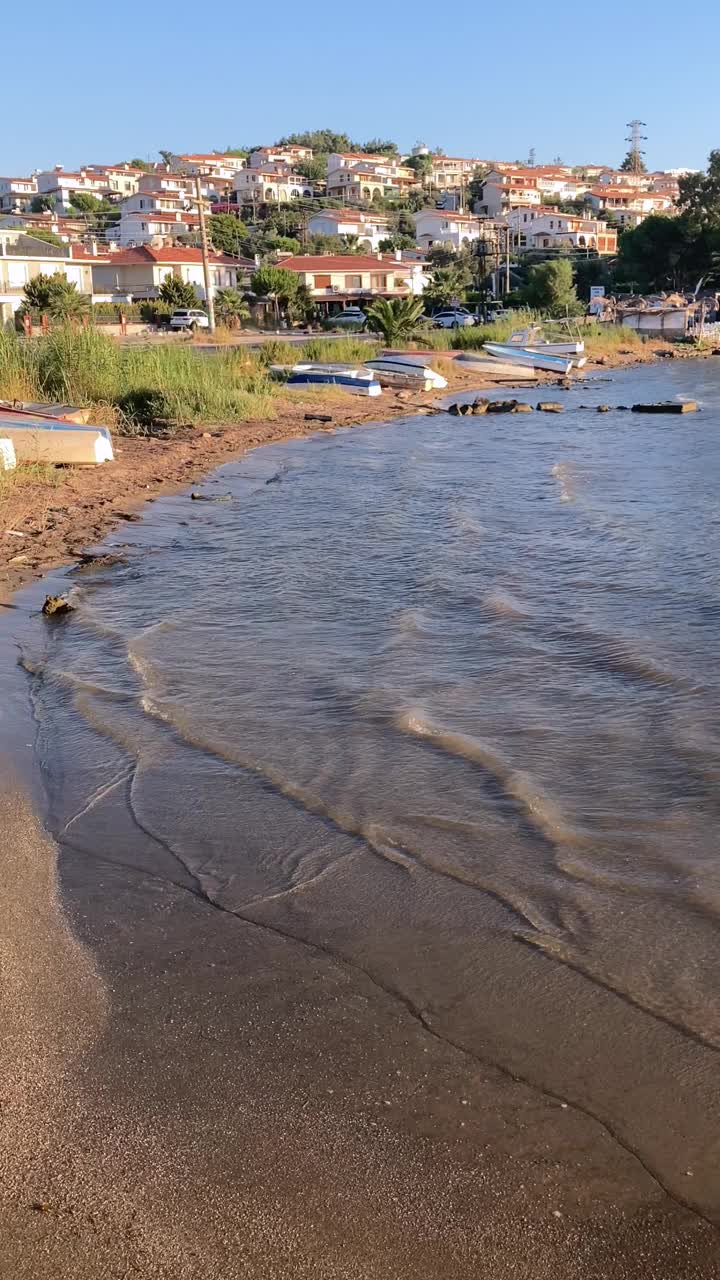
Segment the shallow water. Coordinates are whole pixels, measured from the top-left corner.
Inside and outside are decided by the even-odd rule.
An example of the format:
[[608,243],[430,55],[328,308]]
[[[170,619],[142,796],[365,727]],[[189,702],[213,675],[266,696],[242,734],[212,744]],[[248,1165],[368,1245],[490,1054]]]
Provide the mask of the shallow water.
[[[217,472],[201,490],[211,501],[163,500],[132,530],[123,565],[74,574],[79,612],[25,646],[53,829],[66,845],[92,859],[128,863],[197,891],[219,906],[331,950],[397,995],[440,1035],[598,1117],[679,1198],[718,1216],[718,1056],[720,1045],[720,867],[716,832],[720,809],[720,371],[715,364],[681,365],[621,373],[564,394],[564,416],[414,419],[269,447]],[[577,407],[675,397],[696,397],[702,413],[683,417],[646,417]]]

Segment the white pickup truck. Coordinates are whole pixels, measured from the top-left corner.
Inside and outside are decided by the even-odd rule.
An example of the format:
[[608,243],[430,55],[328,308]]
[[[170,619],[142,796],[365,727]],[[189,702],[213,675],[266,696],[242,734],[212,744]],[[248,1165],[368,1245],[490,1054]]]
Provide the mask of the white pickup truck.
[[182,308],[174,311],[170,318],[170,327],[177,329],[188,329],[193,330],[197,328],[209,328],[209,320],[206,312],[201,309]]

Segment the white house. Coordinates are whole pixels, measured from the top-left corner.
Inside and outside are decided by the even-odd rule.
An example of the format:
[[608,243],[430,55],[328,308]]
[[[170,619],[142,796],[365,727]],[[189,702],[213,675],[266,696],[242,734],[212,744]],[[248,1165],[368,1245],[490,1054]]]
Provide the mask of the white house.
[[428,208],[417,212],[413,215],[416,231],[416,243],[422,248],[427,249],[434,245],[444,245],[458,249],[479,239],[481,235],[481,222],[479,218],[470,214]]
[[482,197],[475,210],[491,218],[504,215],[512,208],[537,206],[542,204],[542,195],[538,187],[538,177],[533,169],[520,169],[508,170],[497,167],[488,174],[482,190]]
[[[117,302],[157,298],[160,287],[168,274],[195,287],[199,300],[205,298],[202,256],[200,248],[143,246],[98,252],[96,246],[90,249],[72,245],[73,259],[91,270],[93,300]],[[255,266],[251,260],[233,258],[223,254],[210,253],[210,275],[212,292],[228,287],[237,288],[239,281],[246,282]]]
[[432,155],[432,173],[430,177],[430,183],[435,189],[448,191],[457,190],[467,187],[478,169],[485,169],[490,162],[472,158],[449,157],[444,155]]
[[313,214],[308,220],[307,229],[310,235],[352,236],[358,238],[360,248],[368,252],[378,252],[381,241],[389,236],[389,218],[381,214],[367,213],[357,210],[334,210],[328,209]]
[[301,175],[269,169],[249,168],[237,173],[233,183],[233,189],[238,204],[253,202],[282,202],[303,197],[311,198],[313,194],[312,185]]
[[292,144],[294,145],[280,145],[259,147],[250,153],[247,162],[247,166],[261,169],[281,165],[290,170],[301,161],[312,158],[313,152],[311,148]]
[[596,252],[600,255],[611,255],[617,253],[617,233],[607,228],[607,223],[602,220],[561,213],[546,207],[539,209],[517,209],[509,212],[504,220],[510,228],[512,247],[521,252],[531,249],[543,249],[565,247],[578,251],[586,250]]
[[400,255],[328,255],[293,255],[281,260],[282,268],[299,273],[303,283],[310,289],[313,299],[326,314],[333,314],[350,304],[361,305],[379,297],[388,298],[418,296],[422,294],[427,280],[425,262],[403,261]]
[[233,179],[237,173],[246,167],[246,158],[215,153],[183,154],[177,158],[180,171],[192,175],[209,175],[220,178]]
[[0,212],[21,212],[29,210],[33,198],[37,193],[37,184],[34,176],[24,178],[0,177]]
[[358,153],[332,153],[328,156],[327,195],[355,201],[369,201],[376,195],[383,196],[402,195],[417,185],[417,177],[413,170],[403,166],[399,157]]
[[146,171],[124,163],[114,165],[87,165],[83,167],[83,171],[90,175],[96,175],[100,178],[105,180],[107,191],[121,195],[128,195],[137,190],[142,176]]
[[0,325],[10,320],[23,301],[25,285],[38,274],[60,274],[82,292],[91,292],[92,284],[89,269],[82,263],[75,260],[73,254],[74,246],[69,245],[56,246],[33,238],[25,233],[22,228],[0,229]]
[[591,190],[586,196],[589,206],[595,211],[613,214],[618,225],[623,228],[637,226],[648,216],[673,210],[673,202],[669,195],[630,187],[619,187],[603,186]]
[[38,194],[53,196],[57,212],[67,212],[73,202],[74,195],[78,193],[87,193],[99,198],[106,197],[110,192],[107,176],[103,173],[81,170],[77,172],[66,172],[61,165],[52,170],[38,172],[36,178]]

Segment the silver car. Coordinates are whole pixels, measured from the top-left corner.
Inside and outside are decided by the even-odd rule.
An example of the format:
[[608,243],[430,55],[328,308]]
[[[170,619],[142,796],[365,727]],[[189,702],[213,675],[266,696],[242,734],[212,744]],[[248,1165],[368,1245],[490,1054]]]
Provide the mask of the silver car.
[[476,323],[475,318],[471,313],[464,308],[460,307],[443,309],[432,316],[432,323],[434,327],[445,328],[456,328],[472,326]]

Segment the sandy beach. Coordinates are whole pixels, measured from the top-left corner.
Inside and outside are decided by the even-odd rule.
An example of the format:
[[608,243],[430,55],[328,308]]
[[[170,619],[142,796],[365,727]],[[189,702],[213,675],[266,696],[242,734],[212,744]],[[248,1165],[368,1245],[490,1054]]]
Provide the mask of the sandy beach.
[[[3,539],[0,649],[5,671],[0,716],[0,824],[5,906],[0,941],[0,1277],[21,1280],[479,1280],[716,1280],[720,1275],[718,1191],[713,1152],[716,1055],[711,1043],[603,980],[589,982],[579,963],[556,964],[509,930],[507,903],[493,883],[406,858],[365,823],[365,804],[382,797],[376,775],[357,768],[360,820],[352,815],[350,747],[387,723],[377,706],[309,770],[329,787],[334,763],[342,775],[334,807],[302,802],[299,782],[282,791],[279,766],[250,763],[252,716],[226,759],[208,732],[145,713],[162,700],[153,663],[164,652],[193,660],[191,628],[159,635],[157,651],[129,646],[118,684],[119,631],[112,603],[73,616],[89,633],[62,651],[62,631],[43,633],[36,616],[45,591],[68,584],[53,568],[72,561],[156,497],[186,491],[211,469],[256,448],[378,419],[376,404],[300,401],[272,421],[166,441],[122,439],[115,467],[67,474],[42,513],[31,507],[13,516],[33,548],[29,561],[11,564],[19,539]],[[403,783],[382,793],[394,807],[430,804],[447,819],[440,845],[453,845],[451,799],[467,784],[470,805],[480,808],[481,776],[460,759],[434,799],[425,784],[439,766],[440,749],[405,777],[406,735],[369,741],[380,776],[397,767]],[[244,851],[288,846],[293,873],[289,883],[244,893],[221,865],[225,825]],[[257,454],[261,520],[246,499],[247,524],[228,527],[226,548],[241,548],[270,518],[282,523],[306,466],[312,502],[315,445],[303,442],[293,485],[269,487]],[[537,783],[515,836],[547,853],[556,834],[565,862],[576,852]],[[207,689],[223,702],[222,673],[246,666],[251,691],[263,676],[234,632]],[[218,520],[234,518],[234,505],[194,504],[202,563]],[[642,705],[666,690],[666,669],[635,664],[628,675]],[[151,541],[158,576],[138,588],[131,611],[169,579],[162,562],[168,542],[161,519]],[[291,571],[292,527],[259,591],[261,610],[270,609],[271,580]],[[385,397],[383,419],[415,415],[432,397]],[[454,509],[473,567],[478,557],[472,512]],[[513,625],[514,596],[494,594],[490,603],[502,625]],[[426,440],[430,489],[447,455]],[[356,464],[352,475],[376,474],[378,440]],[[523,796],[520,772],[503,791],[501,809]],[[317,702],[329,698],[330,674],[312,672]],[[378,511],[379,529],[394,532],[395,501]],[[147,645],[166,623],[147,618],[139,630]],[[409,652],[419,619],[412,618],[396,649]],[[313,874],[294,878],[296,851],[304,851]],[[510,885],[521,879],[523,863],[511,845]],[[586,904],[556,909],[560,921],[585,915]],[[497,768],[483,802],[489,814],[499,786]],[[186,852],[199,845],[194,823],[208,845],[196,863]],[[404,499],[422,487],[415,460]],[[468,372],[450,390],[480,389]],[[630,967],[644,982],[650,952]],[[332,413],[330,425],[305,420],[316,411]],[[89,669],[71,668],[84,643]],[[547,466],[542,481],[554,493],[559,483]],[[625,537],[605,522],[602,540]],[[259,691],[260,720],[273,717]],[[295,671],[302,709],[309,700]],[[557,498],[563,519],[575,509]],[[348,728],[348,704],[335,719]]]

